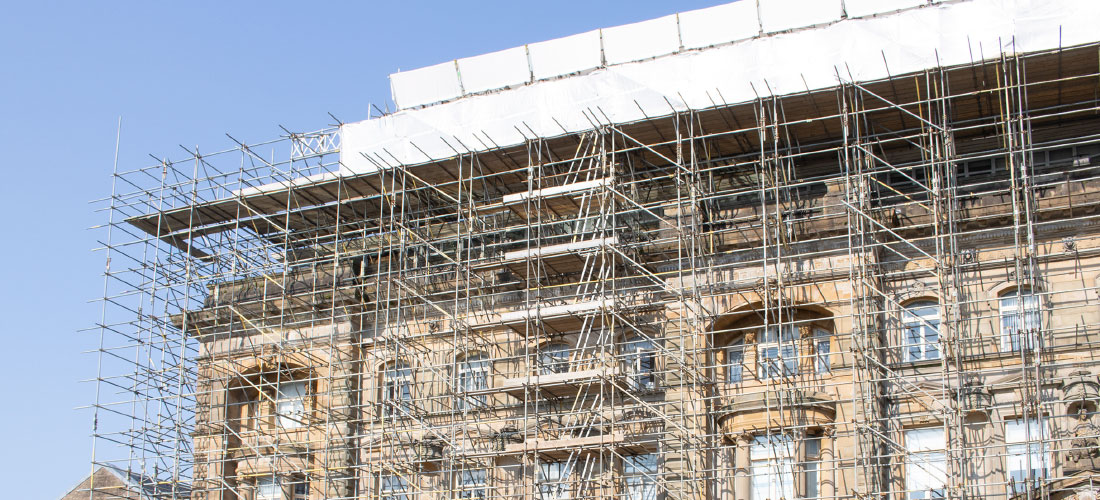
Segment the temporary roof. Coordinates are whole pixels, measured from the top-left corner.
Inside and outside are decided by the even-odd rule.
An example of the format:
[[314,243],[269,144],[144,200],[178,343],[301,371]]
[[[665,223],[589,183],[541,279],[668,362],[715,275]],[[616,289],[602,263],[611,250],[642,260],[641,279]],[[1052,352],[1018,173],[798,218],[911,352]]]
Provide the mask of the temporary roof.
[[457,154],[522,144],[525,140],[587,130],[598,124],[630,122],[682,111],[750,101],[759,97],[805,92],[834,86],[843,81],[867,81],[934,67],[969,63],[1015,53],[1055,49],[1097,41],[1095,26],[1100,19],[1100,2],[1081,0],[743,0],[729,4],[575,35],[391,75],[391,86],[398,113],[342,126],[342,173],[359,174],[399,165],[411,165],[453,157]]

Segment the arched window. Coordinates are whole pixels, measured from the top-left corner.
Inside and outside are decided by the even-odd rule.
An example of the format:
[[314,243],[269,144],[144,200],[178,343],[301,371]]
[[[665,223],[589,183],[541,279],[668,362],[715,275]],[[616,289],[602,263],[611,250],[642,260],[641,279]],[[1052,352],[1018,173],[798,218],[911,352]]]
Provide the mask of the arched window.
[[569,359],[570,357],[569,346],[563,343],[553,343],[543,347],[538,356],[539,368],[539,374],[544,375],[559,373],[565,373],[569,371]]
[[634,389],[639,390],[652,390],[656,388],[655,365],[656,360],[654,343],[645,337],[633,336],[624,341],[622,348],[622,360],[626,374]]
[[463,393],[456,401],[457,409],[478,408],[486,405],[487,397],[483,392],[488,388],[490,364],[486,356],[478,354],[466,357],[459,363],[456,383],[458,389]]
[[407,409],[412,400],[412,392],[413,372],[411,367],[404,363],[392,363],[384,371],[383,376],[384,380],[381,393],[382,411],[384,416],[400,414],[399,409]]
[[920,300],[909,304],[903,307],[901,320],[903,329],[902,347],[903,351],[903,359],[908,362],[940,359],[939,339],[940,325],[939,306],[937,302],[929,300]]
[[1021,287],[1002,294],[999,300],[1000,312],[1001,350],[1005,352],[1018,351],[1025,347],[1030,348],[1038,347],[1035,338],[1042,327],[1039,296],[1031,288]]
[[799,328],[794,325],[760,327],[757,334],[757,375],[762,380],[797,375],[798,367],[798,350]]

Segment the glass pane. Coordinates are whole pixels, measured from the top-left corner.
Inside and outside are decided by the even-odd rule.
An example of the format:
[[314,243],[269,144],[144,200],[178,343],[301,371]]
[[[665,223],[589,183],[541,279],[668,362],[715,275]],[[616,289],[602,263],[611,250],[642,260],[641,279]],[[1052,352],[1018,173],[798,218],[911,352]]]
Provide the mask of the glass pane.
[[474,470],[467,470],[459,472],[458,498],[462,499],[483,500],[487,497],[486,484],[487,471],[483,469],[478,469]]
[[268,477],[263,477],[256,480],[256,496],[257,500],[282,500],[282,490],[280,482],[274,478]]
[[408,484],[406,480],[397,476],[382,476],[380,482],[380,491],[382,500],[408,500]]
[[540,464],[539,492],[541,500],[563,500],[571,498],[571,475],[573,462],[552,462]]
[[655,348],[653,343],[646,339],[636,337],[625,342],[623,346],[623,359],[624,367],[631,379],[635,389],[652,389],[656,387],[655,368]]
[[757,436],[750,448],[750,453],[752,480],[752,500],[768,499],[793,498],[793,470],[794,444],[790,436],[785,435]]
[[823,374],[831,372],[830,355],[831,346],[829,339],[819,339],[815,345],[816,357],[816,369],[818,374]]
[[727,381],[731,383],[738,383],[742,381],[742,371],[744,354],[741,345],[727,350]]
[[908,452],[906,467],[906,488],[909,492],[909,499],[922,499],[941,498],[947,478],[946,458],[943,452],[945,441],[943,428],[928,428],[908,431],[905,434],[905,446]]
[[624,457],[623,462],[623,471],[625,483],[625,491],[627,500],[657,500],[657,484],[656,480],[657,468],[657,454],[644,454]]
[[540,354],[539,360],[540,368],[540,374],[566,373],[569,368],[569,347],[563,344],[552,344],[544,348]]
[[276,412],[278,416],[277,421],[279,426],[285,428],[297,428],[302,427],[305,423],[305,399],[307,386],[306,382],[283,382],[278,385],[276,401]]
[[1018,419],[1005,422],[1005,441],[1007,446],[1006,461],[1006,466],[1010,479],[1018,490],[1027,487],[1023,483],[1027,480],[1035,480],[1048,477],[1048,473],[1050,468],[1048,446],[1044,441],[1048,438],[1046,430],[1046,424],[1038,419]]

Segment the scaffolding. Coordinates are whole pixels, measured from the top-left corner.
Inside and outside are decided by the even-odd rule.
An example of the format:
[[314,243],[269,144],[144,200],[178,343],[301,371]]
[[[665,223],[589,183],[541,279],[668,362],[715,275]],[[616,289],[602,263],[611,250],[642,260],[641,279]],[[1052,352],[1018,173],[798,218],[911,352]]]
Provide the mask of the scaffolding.
[[492,499],[1027,498],[1066,498],[1092,488],[1100,477],[1100,434],[1096,426],[1100,342],[1100,140],[1098,44],[995,57],[865,82],[838,74],[836,87],[658,115],[618,124],[593,107],[588,130],[475,152],[458,145],[452,158],[418,164],[380,163],[375,171],[350,176],[340,170],[341,127],[200,153],[115,173],[112,195],[103,201],[106,265],[95,406],[94,460],[156,483],[156,498],[239,499]]

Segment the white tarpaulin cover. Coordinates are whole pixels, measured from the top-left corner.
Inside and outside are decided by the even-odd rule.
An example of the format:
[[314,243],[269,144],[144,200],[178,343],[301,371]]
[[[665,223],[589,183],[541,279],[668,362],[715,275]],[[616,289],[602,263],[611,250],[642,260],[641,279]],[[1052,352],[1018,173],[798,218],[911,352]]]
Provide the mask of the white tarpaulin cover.
[[754,37],[761,34],[755,1],[740,1],[705,9],[686,12],[678,14],[680,35],[683,46],[687,49],[702,48]]
[[[400,164],[412,164],[452,157],[457,153],[521,144],[534,136],[548,137],[590,129],[594,122],[629,122],[682,110],[749,101],[763,95],[780,95],[835,86],[838,77],[871,80],[937,66],[969,63],[977,57],[995,58],[1002,52],[1030,52],[1099,41],[1100,2],[1093,0],[958,0],[932,3],[915,0],[844,0],[850,11],[843,19],[840,0],[744,0],[736,3],[606,30],[596,31],[526,46],[532,82],[516,84],[522,76],[519,48],[391,75],[394,98],[402,110],[392,115],[342,126],[342,172],[353,175]],[[459,68],[473,78],[466,94],[493,88],[516,88],[461,97],[463,88],[458,79]],[[715,46],[699,50],[679,50],[670,56],[671,18],[685,48]],[[645,61],[604,65],[610,33],[615,61],[641,58],[645,51],[653,51]],[[451,102],[410,109],[406,108],[447,100]],[[499,63],[503,69],[497,74],[490,70]]]
[[657,56],[671,54],[680,50],[680,45],[677,16],[673,15],[645,21],[601,30],[603,39],[603,49],[605,62],[610,65],[636,61]]
[[463,90],[467,93],[476,93],[503,87],[523,84],[530,81],[530,71],[526,50],[523,46],[478,56],[458,60],[458,70]]

